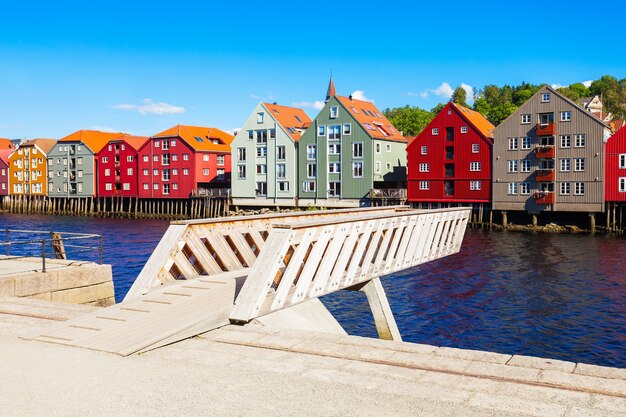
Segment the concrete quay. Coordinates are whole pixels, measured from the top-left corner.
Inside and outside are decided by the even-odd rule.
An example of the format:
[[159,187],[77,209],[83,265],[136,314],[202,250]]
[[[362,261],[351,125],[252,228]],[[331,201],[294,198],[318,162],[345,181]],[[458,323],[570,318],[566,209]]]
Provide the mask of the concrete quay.
[[71,305],[19,298],[5,298],[0,301],[0,349],[4,363],[0,387],[0,411],[7,416],[111,416],[115,415],[154,416],[188,415],[251,416],[348,416],[416,416],[623,416],[626,409],[626,370],[545,359],[380,340],[337,334],[328,334],[255,324],[240,326],[229,325],[194,338],[142,354],[126,357],[78,348],[21,339],[56,323],[94,311],[95,307]]

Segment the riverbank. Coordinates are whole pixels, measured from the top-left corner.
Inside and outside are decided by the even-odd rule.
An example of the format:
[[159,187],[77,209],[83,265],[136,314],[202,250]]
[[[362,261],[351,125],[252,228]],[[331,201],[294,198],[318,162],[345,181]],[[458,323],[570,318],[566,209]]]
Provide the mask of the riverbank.
[[269,415],[275,416],[416,415],[441,416],[464,415],[487,416],[620,416],[626,407],[626,371],[553,360],[385,341],[352,336],[332,335],[258,326],[231,326],[157,350],[129,357],[20,339],[22,335],[52,325],[57,321],[85,314],[77,307],[46,302],[47,309],[39,308],[37,317],[0,313],[0,346],[5,362],[3,377],[0,381],[0,406],[6,415],[17,416],[47,415],[52,416],[82,415],[107,416],[132,414],[137,416],[202,415],[238,416]]

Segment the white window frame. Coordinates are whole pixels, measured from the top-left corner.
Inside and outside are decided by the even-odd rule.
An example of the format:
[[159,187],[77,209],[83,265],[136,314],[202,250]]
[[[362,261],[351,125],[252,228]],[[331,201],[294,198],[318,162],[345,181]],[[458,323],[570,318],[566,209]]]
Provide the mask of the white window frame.
[[423,191],[431,189],[430,188],[430,181],[419,181],[419,190]]
[[342,135],[351,135],[351,124],[349,123],[344,123],[342,126]]
[[527,159],[522,159],[524,160],[521,160],[520,168],[520,172],[526,173],[531,172],[531,161]]
[[480,191],[482,188],[482,182],[479,180],[471,180],[470,183],[470,190],[473,191]]
[[560,172],[570,172],[571,170],[571,159],[569,158],[561,158],[559,161],[559,168]]
[[353,142],[352,145],[352,158],[355,159],[363,159],[364,149],[364,147],[363,142]]
[[473,172],[480,172],[482,167],[482,166],[481,162],[470,162],[470,171]]
[[531,144],[532,140],[531,137],[527,137],[521,137],[521,149],[523,150],[527,150],[531,149]]
[[518,193],[518,183],[514,182],[510,182],[509,184],[508,182],[508,195],[517,195]]
[[577,172],[584,172],[586,163],[585,158],[574,158],[574,171]]
[[521,124],[531,124],[532,120],[532,114],[522,114],[521,117]]
[[561,182],[560,185],[559,189],[560,195],[570,195],[571,191],[571,186],[569,182]]
[[329,109],[329,118],[331,119],[335,119],[337,118],[339,114],[339,110],[338,106],[330,106]]
[[586,134],[575,134],[574,145],[575,148],[582,148],[586,147]]
[[508,140],[508,149],[509,151],[514,150],[518,150],[519,148],[519,141],[517,137],[509,137]]
[[518,171],[519,165],[519,161],[517,160],[508,160],[507,163],[507,172],[510,173],[517,173]]
[[618,191],[621,192],[626,192],[626,177],[619,177],[618,180]]
[[579,196],[585,195],[585,183],[583,182],[575,182],[574,185],[574,195]]
[[429,163],[420,163],[419,166],[419,172],[429,172]]
[[468,132],[468,126],[461,126],[460,131],[461,134],[467,134]]
[[520,185],[520,195],[530,195],[531,184],[528,182],[522,182]]
[[619,154],[618,159],[618,163],[619,169],[626,169],[626,154]]
[[570,122],[571,120],[572,112],[570,111],[561,111],[560,114],[560,121],[563,122]]
[[480,151],[480,144],[478,143],[473,143],[472,146],[472,153],[479,153]]
[[559,139],[560,148],[571,148],[571,135],[567,134],[568,135],[560,135],[560,141]]
[[544,103],[550,102],[551,98],[551,94],[549,93],[543,93],[541,97],[541,102]]
[[431,133],[434,137],[435,136],[439,135],[439,128],[432,128]]
[[[359,161],[355,162],[352,162],[352,177],[355,178],[363,178],[364,176],[364,166],[363,162]],[[360,167],[360,174],[355,174],[355,169],[356,171],[357,167]]]
[[427,155],[428,153],[428,146],[424,145],[425,146],[421,146],[421,155]]
[[307,160],[313,160],[313,161],[317,159],[316,156],[317,156],[316,149],[316,145],[314,144],[308,144],[306,148],[306,154]]

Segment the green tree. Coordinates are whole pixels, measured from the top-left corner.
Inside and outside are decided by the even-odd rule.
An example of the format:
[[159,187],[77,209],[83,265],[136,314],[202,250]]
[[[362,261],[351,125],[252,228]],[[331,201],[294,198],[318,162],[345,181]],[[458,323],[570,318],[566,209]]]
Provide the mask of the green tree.
[[431,109],[431,113],[434,115],[436,115],[444,108],[446,104],[444,103],[438,103],[436,106]]
[[501,104],[501,93],[500,88],[494,85],[488,85],[484,87],[480,95],[485,98],[488,104],[492,107],[497,106]]
[[589,89],[584,84],[580,83],[574,83],[569,86],[569,89],[573,92],[578,95],[579,98],[583,98],[591,96],[591,93]]
[[484,97],[479,97],[475,99],[473,107],[474,110],[480,112],[483,116],[487,117],[487,116],[491,110],[491,107],[487,101]]
[[384,115],[389,119],[392,124],[406,136],[414,136],[419,134],[434,117],[434,114],[426,110],[421,109],[418,107],[412,107],[407,105],[407,106],[395,108],[388,108],[383,111]]
[[452,102],[453,102],[462,106],[467,107],[467,93],[464,88],[463,88],[459,86],[454,91],[452,97]]
[[581,97],[577,92],[573,90],[569,87],[561,87],[557,89],[558,92],[564,95],[574,101],[578,101]]
[[511,103],[503,103],[499,105],[491,108],[486,117],[491,123],[495,126],[499,125],[502,121],[512,114],[518,107]]

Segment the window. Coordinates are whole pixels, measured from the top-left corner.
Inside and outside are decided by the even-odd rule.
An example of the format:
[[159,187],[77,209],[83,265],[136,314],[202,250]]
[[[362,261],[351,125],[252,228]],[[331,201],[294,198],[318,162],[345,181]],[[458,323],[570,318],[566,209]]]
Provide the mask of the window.
[[155,142],[154,140],[154,147],[156,148],[160,148],[160,141],[156,140]]
[[531,170],[531,161],[526,159],[522,160],[521,161],[521,172],[530,172]]
[[620,154],[619,157],[619,168],[622,169],[626,169],[626,154]]
[[316,176],[317,168],[316,170],[317,164],[308,163],[307,166],[307,178],[316,178]]
[[257,147],[257,151],[256,153],[257,157],[266,157],[267,155],[267,147]]
[[378,142],[376,142],[375,145],[375,150],[377,154],[380,154],[381,152],[381,144]]
[[349,124],[343,124],[343,135],[350,135],[351,133],[351,124],[347,123]]
[[106,183],[105,186],[105,190],[110,191],[113,189],[113,184],[111,183]]
[[328,116],[332,119],[337,118],[338,116],[338,107],[336,106],[332,106],[328,109],[330,110],[330,115]]
[[427,163],[420,163],[419,166],[419,172],[429,172],[429,164]]
[[[162,153],[161,164],[164,165],[169,165],[170,163],[170,154],[168,153],[164,153],[163,155]],[[207,154],[206,156],[208,156]]]
[[353,178],[362,178],[363,176],[363,163],[361,162],[353,162],[352,165]]
[[355,142],[353,143],[352,144],[352,154],[353,158],[363,158],[363,143],[361,142]]
[[328,150],[329,155],[338,155],[340,154],[341,146],[339,143],[329,143],[328,147],[329,151]]
[[245,179],[246,177],[246,166],[244,165],[238,165],[237,168],[237,178],[240,179]]
[[560,138],[560,147],[563,148],[570,148],[571,146],[571,136],[569,135],[561,135]]
[[309,144],[311,145],[307,145],[306,151],[307,149],[307,160],[316,160],[316,145],[315,145]]
[[585,193],[585,183],[583,182],[576,182],[575,184],[574,195],[584,195]]
[[468,126],[461,126],[460,131],[463,135],[464,134],[468,133]]
[[303,191],[306,192],[315,192],[316,188],[316,183],[313,181],[304,181],[303,184]]
[[286,158],[286,151],[285,146],[278,146],[277,149],[277,160],[285,160]]
[[520,195],[530,195],[530,183],[528,182],[524,182],[520,184]]
[[170,179],[170,170],[168,169],[163,169],[162,174],[162,180],[165,181],[169,181]]
[[560,184],[560,194],[563,195],[569,195],[570,193],[570,183],[565,182]]
[[209,155],[207,154],[203,154],[203,161],[205,162],[209,162]]
[[508,138],[508,150],[518,150],[518,138],[516,137],[510,137],[512,138]]
[[428,153],[428,146],[421,146],[421,155],[427,155]]
[[183,168],[183,175],[189,175],[189,169],[187,168]]
[[189,154],[183,154],[183,160],[185,161],[189,160]]
[[176,183],[172,183],[172,189],[174,190],[178,190],[178,184]]
[[172,139],[170,142],[171,147],[175,147],[176,145],[176,140]]
[[318,128],[318,136],[325,136],[325,126],[323,125],[319,125]]
[[164,195],[168,195],[170,192],[170,184],[168,183],[164,184],[163,185],[163,193]]
[[257,164],[256,167],[256,173],[262,175],[267,174],[267,165],[265,164]]
[[332,174],[340,173],[341,171],[341,164],[338,162],[332,162],[328,164],[328,172]]
[[430,182],[428,181],[419,181],[419,190],[429,190],[430,188]]
[[77,183],[77,190],[79,193],[83,192],[83,184],[81,183]]
[[619,180],[619,192],[626,192],[626,177],[620,177]]
[[508,194],[511,195],[516,195],[518,192],[518,184],[516,183],[508,183]]
[[341,193],[341,183],[336,181],[335,181],[328,183],[328,196],[331,197],[340,197]]
[[165,140],[165,138],[162,142],[162,149],[165,150],[169,150],[169,140]]
[[178,175],[178,170],[177,168],[173,168],[172,171],[172,175]]
[[388,144],[386,146],[386,151],[389,152],[391,151],[391,146],[392,145]]
[[108,157],[102,157],[102,163],[108,163]]
[[586,135],[584,134],[576,134],[575,137],[575,147],[579,148],[587,146],[586,145]]
[[376,161],[375,166],[375,173],[380,174],[382,170],[381,167],[381,163],[380,161]]
[[531,114],[522,114],[521,117],[521,123],[524,124],[530,124],[531,122]]
[[543,95],[542,93],[542,97],[541,101],[544,102],[550,102],[550,93],[544,93]]
[[223,166],[225,162],[225,158],[224,155],[217,155],[217,165],[219,166]]
[[508,165],[508,171],[509,173],[513,173],[518,172],[518,160],[509,160],[507,161]]
[[127,156],[127,162],[133,162],[133,156],[129,156],[131,155]]
[[157,155],[153,155],[153,160],[154,162],[158,162],[159,160],[159,156]]
[[472,153],[479,153],[479,151],[480,147],[478,143],[474,143],[473,145],[472,143]]
[[[271,139],[275,139],[276,137],[276,130],[274,129],[269,129],[269,134]],[[296,132],[293,128],[291,133],[295,133]]]
[[204,168],[203,170],[203,174],[204,176],[208,176],[209,174],[209,168]]
[[123,190],[127,191],[130,190],[130,183],[123,183]]
[[245,148],[239,147],[241,148],[237,148],[237,160],[241,162],[245,162],[246,160],[246,148]]
[[571,121],[571,111],[563,111],[561,112],[560,113],[560,121],[563,122],[567,121]]
[[521,149],[526,150],[530,149],[531,147],[531,138],[529,137],[522,137],[521,140]]
[[149,170],[147,169],[143,169],[143,175],[145,176],[149,175]]
[[144,190],[148,190],[149,188],[149,184],[147,183],[143,183],[143,188]]
[[289,191],[289,182],[287,181],[279,181],[278,184],[278,191],[282,192],[286,192]]
[[341,125],[329,125],[328,128],[328,139],[331,140],[340,140],[341,138]]
[[104,175],[106,176],[110,176],[111,175],[110,173],[110,169],[105,169],[104,171]]
[[252,130],[248,130],[247,132],[248,136],[248,140],[253,140],[254,138],[254,131]]
[[132,176],[133,174],[133,168],[128,168],[127,171],[127,175]]
[[277,164],[277,178],[283,179],[286,178],[286,165],[284,164]]
[[585,171],[585,158],[574,158],[574,171]]
[[472,171],[476,172],[481,171],[481,162],[470,162],[470,171]]
[[222,168],[218,168],[216,172],[217,176],[217,180],[224,180],[225,174],[225,170]]
[[437,128],[432,128],[431,133],[434,137],[435,136],[439,134],[439,129]]
[[153,183],[153,188],[154,190],[158,190],[159,188],[159,183]]
[[470,190],[473,191],[477,191],[481,190],[481,185],[482,187],[481,181],[470,181]]
[[77,163],[78,165],[82,165],[83,163],[83,159],[82,157],[78,157],[77,159]]
[[259,112],[258,114],[257,112],[257,123],[259,124],[264,122],[264,114],[263,112]]
[[571,169],[571,160],[568,158],[564,158],[560,159],[560,171],[563,172],[569,172]]
[[159,174],[159,170],[158,169],[154,169],[153,171],[153,175],[156,176],[160,175]]

